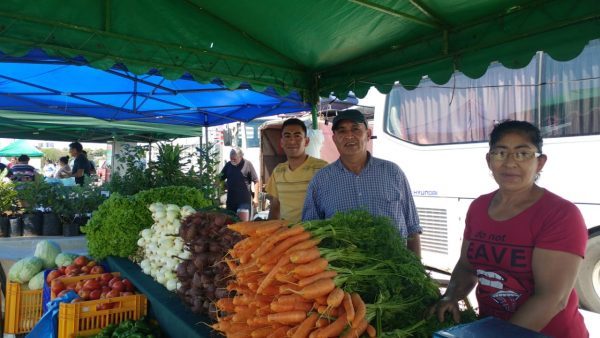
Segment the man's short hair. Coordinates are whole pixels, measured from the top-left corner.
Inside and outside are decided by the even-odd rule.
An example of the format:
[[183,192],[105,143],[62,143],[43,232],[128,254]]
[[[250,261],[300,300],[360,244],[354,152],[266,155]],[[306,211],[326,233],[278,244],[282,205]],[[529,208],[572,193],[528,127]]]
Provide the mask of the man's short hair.
[[70,143],[69,146],[70,149],[74,149],[78,151],[78,152],[82,152],[83,151],[83,147],[82,147],[81,143],[77,142],[72,142],[74,143]]
[[18,157],[18,162],[23,162],[27,163],[30,159],[29,155],[23,154]]
[[287,126],[296,125],[301,127],[303,131],[305,136],[307,135],[307,128],[304,122],[299,119],[295,118],[292,118],[285,120],[282,126],[282,133]]

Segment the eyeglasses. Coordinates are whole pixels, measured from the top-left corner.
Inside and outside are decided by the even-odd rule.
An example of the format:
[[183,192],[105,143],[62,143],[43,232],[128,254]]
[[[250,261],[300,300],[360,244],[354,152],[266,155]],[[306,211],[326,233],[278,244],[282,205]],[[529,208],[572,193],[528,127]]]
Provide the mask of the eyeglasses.
[[538,152],[526,151],[509,152],[504,150],[491,150],[489,153],[491,159],[495,161],[505,161],[510,154],[512,157],[516,162],[523,162],[541,156],[541,153]]

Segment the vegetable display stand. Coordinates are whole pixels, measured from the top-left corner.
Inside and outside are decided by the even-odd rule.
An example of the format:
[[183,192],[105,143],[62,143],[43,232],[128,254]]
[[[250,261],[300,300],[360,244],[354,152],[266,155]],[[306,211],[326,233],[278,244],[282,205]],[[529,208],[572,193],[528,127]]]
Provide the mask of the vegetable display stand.
[[22,237],[23,233],[23,225],[21,217],[17,217],[15,218],[11,218],[9,219],[10,227],[10,237]]
[[[90,336],[96,334],[109,324],[116,324],[129,319],[136,320],[147,314],[147,298],[142,294],[134,295],[74,303],[61,303],[59,308],[58,327],[58,338],[73,338],[83,336]],[[110,307],[110,309],[100,309],[104,307]]]
[[38,322],[42,315],[42,290],[24,290],[19,283],[8,282],[6,286],[5,315],[4,332],[10,334],[19,334],[29,332]]
[[53,212],[43,213],[43,217],[42,236],[58,236],[62,235],[62,227],[57,215]]

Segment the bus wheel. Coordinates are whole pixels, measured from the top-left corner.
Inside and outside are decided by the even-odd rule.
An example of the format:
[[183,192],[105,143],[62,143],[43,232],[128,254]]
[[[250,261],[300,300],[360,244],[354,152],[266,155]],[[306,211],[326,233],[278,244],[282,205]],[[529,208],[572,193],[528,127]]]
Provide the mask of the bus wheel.
[[589,238],[586,251],[585,258],[583,262],[575,285],[579,298],[581,306],[590,311],[600,313],[600,233],[596,233],[593,237]]

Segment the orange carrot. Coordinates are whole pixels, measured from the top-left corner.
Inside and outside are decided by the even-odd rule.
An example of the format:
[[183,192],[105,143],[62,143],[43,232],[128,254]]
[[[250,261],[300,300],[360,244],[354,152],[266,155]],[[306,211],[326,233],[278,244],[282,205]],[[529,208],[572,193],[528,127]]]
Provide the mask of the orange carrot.
[[290,295],[282,295],[277,298],[277,302],[281,304],[293,304],[299,302],[305,302],[306,300],[300,296],[298,295],[292,294]]
[[253,332],[252,330],[251,337],[254,338],[258,338],[267,337],[273,331],[273,327],[271,326],[266,326],[254,330]]
[[270,309],[274,312],[284,312],[293,311],[294,309],[294,304],[283,304],[276,302],[274,302],[270,304]]
[[292,338],[306,338],[314,328],[315,323],[318,319],[318,315],[315,313],[313,313],[303,321],[293,335]]
[[315,330],[310,333],[308,338],[314,338],[318,337],[318,332],[319,334],[320,329],[317,329]]
[[[320,305],[326,305],[327,303],[327,296],[329,295],[326,295],[318,297],[314,301]],[[300,286],[299,284],[298,286]]]
[[327,270],[309,277],[303,278],[298,281],[298,285],[301,286],[305,286],[312,283],[317,280],[325,278],[333,278],[337,276],[337,271]]
[[288,326],[281,326],[266,337],[268,338],[282,338],[287,337],[287,331],[291,328]]
[[344,292],[341,288],[337,287],[328,295],[327,299],[327,303],[328,307],[333,308],[337,308],[342,302],[344,298]]
[[268,319],[270,323],[278,323],[286,325],[293,324],[297,324],[303,321],[306,317],[306,312],[297,310],[295,311],[281,312],[268,315]]
[[322,258],[318,258],[306,264],[301,264],[295,267],[292,271],[294,274],[302,277],[306,277],[315,275],[322,272],[327,268],[329,263],[326,259]]
[[312,248],[304,250],[295,251],[291,253],[290,254],[290,261],[294,263],[300,264],[307,263],[316,259],[320,257],[322,255],[317,247],[312,247]]
[[354,292],[351,296],[352,304],[354,308],[355,312],[355,315],[352,324],[352,329],[356,329],[363,319],[365,318],[366,314],[366,306],[359,294],[355,293]]
[[283,253],[288,249],[294,245],[298,243],[310,239],[311,233],[304,231],[296,235],[289,237],[278,244],[269,252],[265,256],[260,257],[259,262],[265,263],[271,261],[275,257],[277,257]]
[[324,318],[319,318],[315,325],[316,328],[319,328],[324,327],[330,324],[330,321],[328,319]]
[[376,330],[372,325],[368,325],[366,331],[369,337],[372,338],[376,337]]
[[355,338],[359,338],[365,331],[369,325],[366,319],[363,318],[363,320],[359,322],[359,323],[356,328],[352,328],[343,334],[341,337]]
[[344,309],[346,313],[346,317],[348,321],[348,322],[352,322],[354,319],[355,315],[355,311],[352,302],[350,294],[346,292],[344,295],[343,304]]
[[234,310],[233,298],[220,298],[215,304],[218,309],[222,311],[231,312]]
[[[275,280],[276,280],[283,283],[296,284],[298,281],[298,279],[293,276],[286,273],[285,273],[280,272],[275,275]],[[279,271],[284,270],[285,267],[283,267],[279,269],[281,270]]]
[[279,294],[284,295],[288,295],[292,294],[301,290],[301,288],[295,285],[291,284],[284,284],[279,287]]
[[322,315],[329,317],[337,317],[337,316],[339,312],[338,308],[331,308],[324,305],[322,305],[317,308],[317,312]]
[[265,288],[269,286],[274,279],[276,274],[282,266],[283,266],[288,263],[289,259],[288,255],[283,255],[275,265],[269,272],[265,278],[262,282],[257,290],[257,293],[261,293]]
[[271,234],[280,229],[287,226],[289,222],[288,222],[284,220],[269,220],[271,221],[261,222],[256,222],[260,224],[256,229],[254,235],[264,235]]
[[285,251],[285,253],[290,253],[295,251],[306,250],[315,247],[320,243],[320,239],[310,239],[296,244]]
[[322,279],[306,286],[299,291],[293,291],[299,294],[306,299],[314,299],[318,297],[327,295],[335,288],[335,284],[332,279]]
[[267,252],[272,249],[275,244],[289,237],[299,234],[305,230],[302,225],[298,224],[289,228],[283,228],[277,231],[267,238],[263,243],[251,256],[256,258],[263,256]]
[[293,327],[288,330],[286,334],[288,338],[289,337],[292,337],[296,330],[298,329],[299,325],[297,325]]
[[336,337],[340,335],[348,323],[346,316],[342,313],[336,320],[327,326],[320,328],[317,337],[320,338]]

